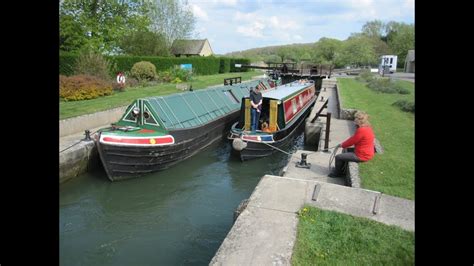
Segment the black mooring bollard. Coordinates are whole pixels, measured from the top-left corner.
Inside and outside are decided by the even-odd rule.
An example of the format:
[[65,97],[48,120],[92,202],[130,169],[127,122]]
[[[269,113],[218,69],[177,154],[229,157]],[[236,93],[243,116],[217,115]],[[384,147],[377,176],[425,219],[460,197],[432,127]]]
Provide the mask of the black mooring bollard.
[[89,130],[85,130],[85,139],[83,140],[91,140],[90,135],[90,131]]
[[299,168],[305,168],[309,169],[311,165],[311,164],[306,162],[307,156],[309,154],[303,153],[301,155],[301,161],[296,163],[296,165],[295,166]]

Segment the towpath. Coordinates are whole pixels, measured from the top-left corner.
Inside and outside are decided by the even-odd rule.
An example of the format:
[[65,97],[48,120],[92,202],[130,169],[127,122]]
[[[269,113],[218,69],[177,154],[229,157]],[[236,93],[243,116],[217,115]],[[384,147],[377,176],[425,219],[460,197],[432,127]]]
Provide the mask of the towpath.
[[[291,265],[291,258],[296,237],[298,218],[298,212],[305,203],[321,209],[330,210],[370,219],[390,225],[394,225],[410,231],[414,231],[414,201],[391,196],[374,191],[346,186],[348,180],[327,177],[329,170],[329,161],[330,153],[300,150],[291,157],[281,176],[264,175],[250,197],[246,208],[239,216],[209,265]],[[336,88],[326,79],[321,87],[326,87],[326,91],[322,90],[310,116],[312,118],[324,101],[318,100],[322,97],[330,99],[328,107],[323,113],[332,112],[329,147],[333,147],[351,135],[355,129],[352,121],[337,119],[338,105]],[[306,161],[311,164],[310,169],[294,167],[300,161],[302,152],[309,154]],[[321,135],[324,136],[324,130]]]

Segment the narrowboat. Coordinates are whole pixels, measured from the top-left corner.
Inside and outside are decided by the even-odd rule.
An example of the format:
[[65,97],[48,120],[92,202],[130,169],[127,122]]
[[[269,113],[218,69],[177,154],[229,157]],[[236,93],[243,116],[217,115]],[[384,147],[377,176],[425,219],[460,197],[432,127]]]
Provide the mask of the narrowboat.
[[[251,120],[250,107],[251,109],[250,99],[247,95],[242,101],[239,121],[233,124],[227,138],[231,140],[234,153],[238,155],[242,161],[267,156],[278,150],[282,147],[289,143],[297,130],[304,122],[316,100],[316,93],[314,81],[304,80],[298,80],[293,82],[277,86],[274,89],[263,94],[262,109],[260,117],[259,128],[255,132],[250,131]],[[264,130],[260,127],[262,122],[266,122],[268,128]]]
[[266,79],[208,89],[197,90],[160,97],[152,97],[137,99],[130,104],[119,121],[106,128],[99,130],[96,141],[101,161],[109,179],[115,181],[139,176],[165,169],[197,153],[204,148],[226,135],[231,125],[238,119],[241,99],[248,95],[251,88],[258,85],[270,88],[270,83]]

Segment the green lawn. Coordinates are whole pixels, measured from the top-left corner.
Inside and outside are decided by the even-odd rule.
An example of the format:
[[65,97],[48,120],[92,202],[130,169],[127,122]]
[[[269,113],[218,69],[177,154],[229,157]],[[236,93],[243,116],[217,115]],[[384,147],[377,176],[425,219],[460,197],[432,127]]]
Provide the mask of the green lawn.
[[338,78],[338,84],[342,100],[343,108],[352,108],[366,111],[370,116],[370,121],[373,127],[376,137],[380,142],[384,150],[384,154],[376,154],[373,160],[368,162],[359,164],[362,187],[382,192],[388,194],[409,199],[414,199],[414,114],[405,112],[392,105],[395,101],[402,99],[410,101],[414,101],[414,83],[406,81],[399,81],[405,88],[409,89],[411,93],[406,95],[396,94],[388,94],[375,92],[367,88],[364,84],[353,79],[345,78]]
[[[179,89],[176,89],[176,84],[167,83],[155,86],[127,88],[125,92],[115,92],[111,95],[89,100],[79,101],[60,101],[60,119],[64,119],[72,117],[96,112],[105,110],[130,104],[134,100],[141,97],[158,96],[181,92]],[[209,86],[223,84],[223,78],[242,77],[242,81],[251,79],[253,76],[262,75],[262,72],[252,71],[248,72],[240,72],[220,74],[213,75],[199,76],[194,77],[192,84],[193,90],[205,88]]]
[[322,210],[307,206],[300,211],[297,233],[297,237],[292,258],[292,265],[410,265],[414,265],[414,233],[407,231],[395,226],[390,226],[364,218],[355,217],[335,212]]

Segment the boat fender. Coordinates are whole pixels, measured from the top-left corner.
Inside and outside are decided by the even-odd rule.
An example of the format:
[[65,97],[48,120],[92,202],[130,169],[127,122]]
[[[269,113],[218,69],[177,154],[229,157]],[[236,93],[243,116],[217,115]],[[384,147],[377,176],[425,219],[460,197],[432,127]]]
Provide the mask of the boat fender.
[[233,148],[238,151],[240,151],[246,148],[247,147],[247,143],[243,141],[243,140],[239,138],[235,138],[232,143]]

